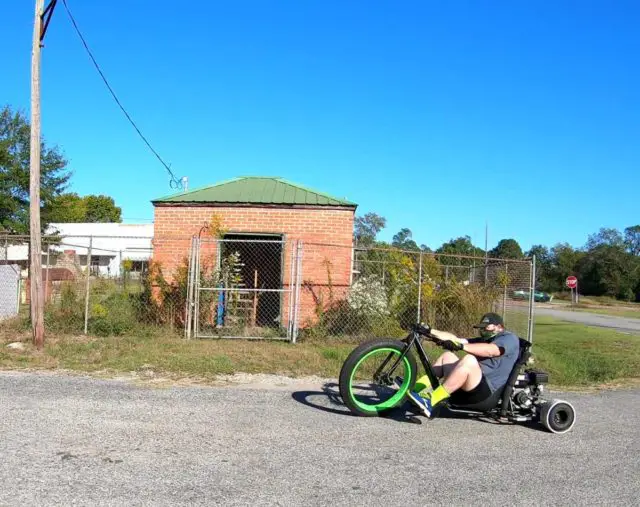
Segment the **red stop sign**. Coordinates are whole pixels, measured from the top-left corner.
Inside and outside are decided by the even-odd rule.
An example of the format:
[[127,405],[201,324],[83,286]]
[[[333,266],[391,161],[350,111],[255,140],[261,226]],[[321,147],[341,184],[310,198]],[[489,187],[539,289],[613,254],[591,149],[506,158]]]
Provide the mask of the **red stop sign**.
[[566,283],[567,287],[573,289],[577,287],[577,278],[574,276],[568,276],[566,280]]

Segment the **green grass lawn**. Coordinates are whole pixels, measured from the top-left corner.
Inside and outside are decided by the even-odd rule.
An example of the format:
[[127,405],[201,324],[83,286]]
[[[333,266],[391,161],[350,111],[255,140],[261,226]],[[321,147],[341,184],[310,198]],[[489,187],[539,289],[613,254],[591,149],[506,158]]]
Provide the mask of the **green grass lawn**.
[[[293,344],[279,342],[238,340],[184,340],[180,336],[160,333],[141,333],[136,336],[101,338],[65,336],[47,338],[45,349],[40,352],[33,349],[25,332],[5,330],[0,335],[0,368],[61,369],[92,373],[98,372],[112,374],[152,370],[158,375],[174,379],[187,378],[208,382],[218,375],[238,372],[279,374],[296,377],[314,375],[326,378],[336,378],[344,360],[358,342],[345,340],[319,339]],[[540,316],[536,321],[533,350],[535,359],[535,367],[548,371],[554,386],[587,386],[634,381],[640,378],[640,337],[568,323]],[[6,348],[4,344],[21,339],[25,344],[25,351],[15,351]],[[442,351],[429,345],[429,356],[434,357]]]
[[548,371],[553,384],[565,386],[583,386],[640,379],[640,336],[619,333],[603,328],[589,327],[561,321],[548,317],[537,317],[534,330],[533,349],[535,360],[535,366]]

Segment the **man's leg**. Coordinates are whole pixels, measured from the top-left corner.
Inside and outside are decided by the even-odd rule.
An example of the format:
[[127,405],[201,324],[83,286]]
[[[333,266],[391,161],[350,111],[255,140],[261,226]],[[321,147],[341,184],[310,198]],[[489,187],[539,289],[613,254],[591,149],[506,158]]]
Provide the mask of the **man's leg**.
[[[456,363],[461,359],[450,351],[447,351],[438,357],[432,366],[436,377],[441,378],[448,376],[454,368]],[[428,388],[432,388],[428,375],[425,375],[417,379],[414,389],[414,393],[419,393]]]
[[476,357],[468,353],[457,363],[451,372],[446,378],[443,384],[434,391],[431,396],[431,405],[434,406],[443,400],[449,398],[449,396],[459,389],[466,391],[470,391],[479,385],[482,378],[482,371]]
[[430,417],[435,406],[442,401],[450,397],[452,393],[461,388],[466,391],[470,391],[479,385],[482,378],[482,372],[475,356],[468,354],[458,361],[451,372],[445,379],[444,383],[438,387],[429,395],[424,398],[411,392],[409,396],[419,407],[426,416]]
[[450,351],[446,351],[440,356],[436,360],[433,365],[434,372],[438,378],[447,377],[451,372],[458,361],[460,361],[460,358]]

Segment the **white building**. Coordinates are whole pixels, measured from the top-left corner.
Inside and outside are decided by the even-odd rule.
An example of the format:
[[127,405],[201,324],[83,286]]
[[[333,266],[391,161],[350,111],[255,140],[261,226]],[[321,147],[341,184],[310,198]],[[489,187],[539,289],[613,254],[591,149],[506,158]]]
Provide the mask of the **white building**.
[[120,275],[123,261],[131,261],[133,272],[141,272],[145,270],[152,255],[153,224],[92,223],[52,223],[46,232],[62,237],[62,241],[51,247],[51,251],[59,253],[68,253],[75,252],[82,270],[86,269],[89,251],[91,247],[91,258],[90,265],[91,269],[96,275],[116,277]]
[[[91,223],[53,223],[47,228],[46,235],[55,235],[58,239],[49,247],[43,237],[42,267],[55,267],[59,258],[74,258],[81,271],[86,271],[89,247],[91,247],[91,260],[89,265],[93,273],[100,276],[115,277],[120,276],[122,261],[131,261],[131,271],[138,273],[144,271],[152,255],[153,224]],[[0,245],[0,261],[6,261],[18,264],[26,271],[28,264],[28,243]]]

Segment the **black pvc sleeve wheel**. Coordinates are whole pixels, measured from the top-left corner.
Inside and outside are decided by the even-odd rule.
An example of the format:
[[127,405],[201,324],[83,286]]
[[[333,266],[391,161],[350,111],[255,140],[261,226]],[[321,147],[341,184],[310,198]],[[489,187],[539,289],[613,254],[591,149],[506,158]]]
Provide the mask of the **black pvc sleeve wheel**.
[[553,433],[564,433],[570,430],[574,425],[576,420],[575,409],[570,403],[562,400],[551,400],[543,405],[540,416],[540,422],[547,430]]
[[[340,372],[339,383],[340,393],[344,403],[353,413],[363,416],[375,416],[392,409],[402,403],[410,389],[414,386],[417,375],[417,366],[415,358],[410,351],[398,362],[406,346],[405,342],[385,339],[365,342],[352,351],[345,361]],[[392,372],[392,367],[397,363],[397,367]],[[375,378],[374,373],[379,374]]]

